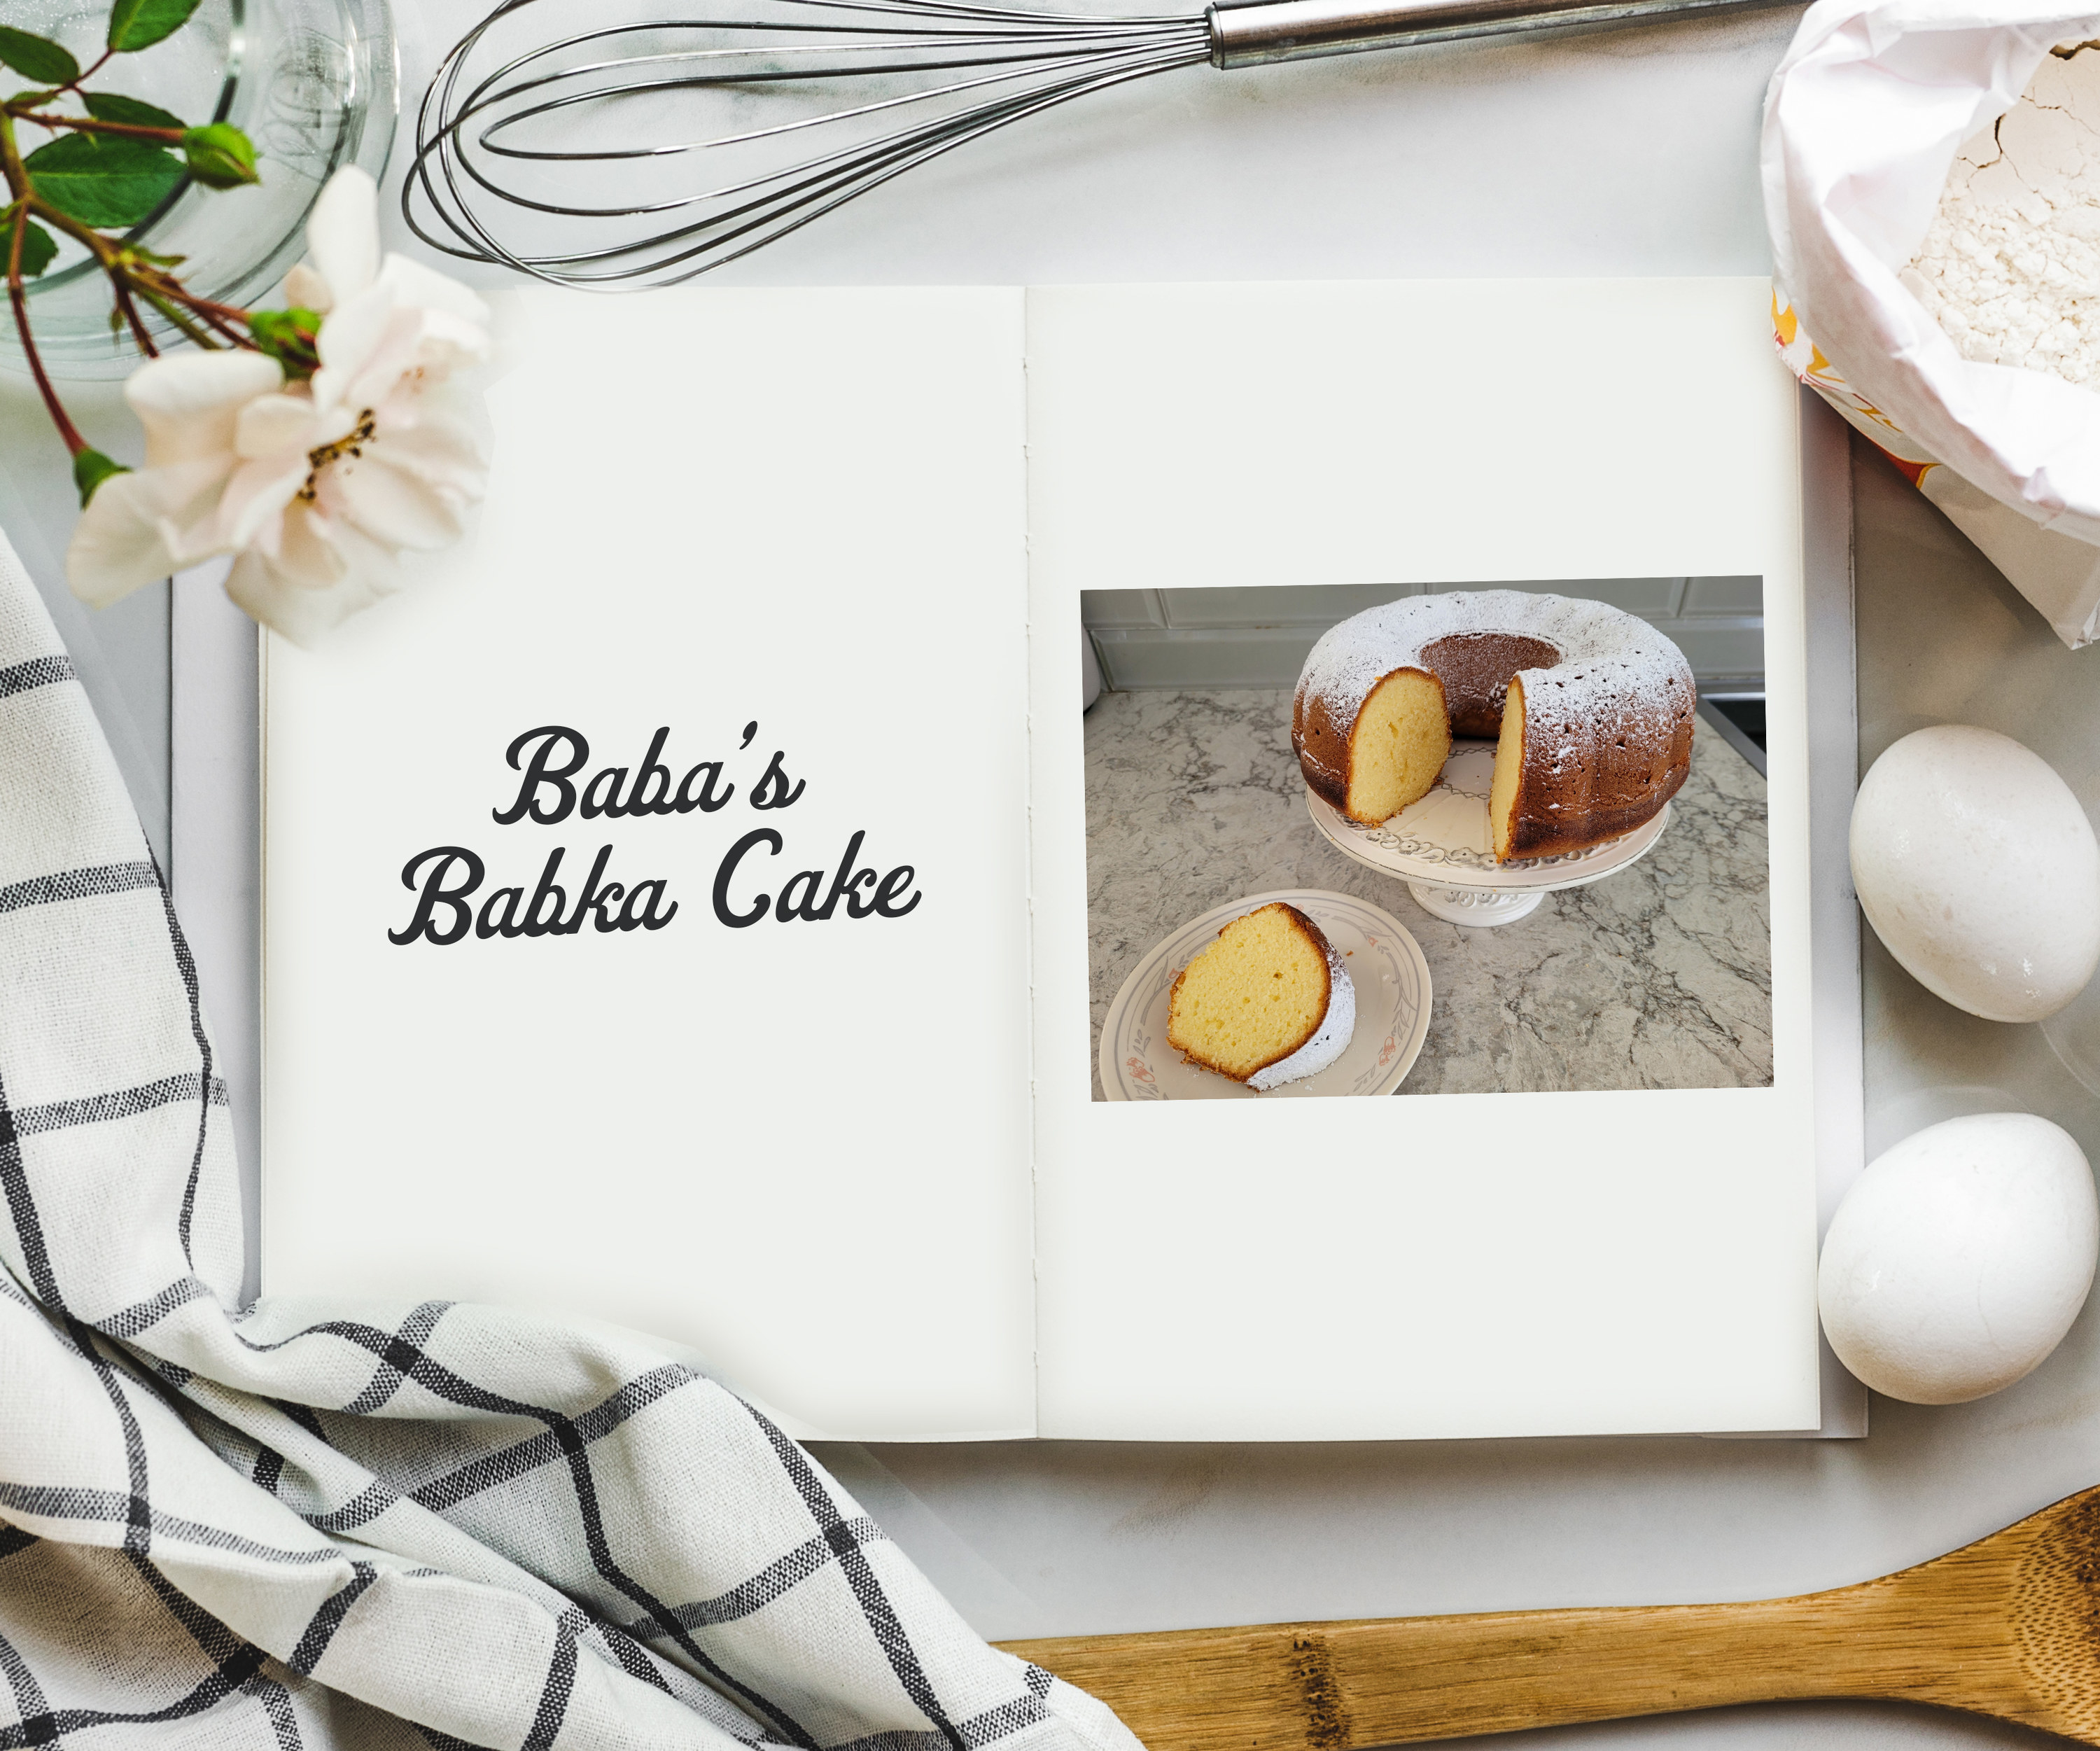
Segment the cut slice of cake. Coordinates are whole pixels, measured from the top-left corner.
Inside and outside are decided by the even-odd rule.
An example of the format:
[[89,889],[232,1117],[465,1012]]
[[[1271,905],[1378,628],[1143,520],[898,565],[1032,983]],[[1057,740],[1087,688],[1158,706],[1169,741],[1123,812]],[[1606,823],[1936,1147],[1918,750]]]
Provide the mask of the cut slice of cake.
[[1516,835],[1516,810],[1523,793],[1525,721],[1522,677],[1512,676],[1508,686],[1490,788],[1489,812],[1494,856],[1499,864],[1511,862],[1515,854],[1512,849]]
[[1335,1062],[1350,1043],[1355,1021],[1355,993],[1342,957],[1310,917],[1286,903],[1277,901],[1233,920],[1179,975],[1171,993],[1167,1039],[1188,1061],[1262,1091],[1313,1075]]
[[1452,739],[1445,689],[1436,675],[1405,667],[1388,675],[1372,689],[1358,712],[1348,743],[1348,774],[1344,813],[1360,824],[1377,826],[1429,793],[1451,752]]

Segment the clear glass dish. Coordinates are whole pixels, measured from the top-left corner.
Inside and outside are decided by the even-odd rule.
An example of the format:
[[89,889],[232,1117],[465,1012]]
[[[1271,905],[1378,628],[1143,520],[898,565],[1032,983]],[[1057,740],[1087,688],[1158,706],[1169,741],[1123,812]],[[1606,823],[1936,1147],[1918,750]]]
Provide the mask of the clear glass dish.
[[[220,119],[241,128],[258,147],[260,185],[221,192],[183,182],[129,236],[155,251],[185,258],[178,272],[194,291],[243,307],[261,301],[304,251],[303,225],[321,186],[337,168],[357,163],[377,177],[383,169],[397,121],[397,55],[387,0],[205,0],[186,26],[147,51],[115,57],[88,82],[88,89],[120,92],[157,105],[193,125]],[[79,247],[65,240],[56,265],[27,284],[31,325],[40,355],[53,377],[80,379],[122,377],[141,356],[128,336],[112,332],[109,286]],[[63,42],[86,67],[102,54],[109,7],[79,0],[6,0],[8,24]],[[20,373],[27,369],[11,316],[0,313],[0,366]],[[157,342],[179,340],[164,318],[143,311]],[[22,130],[24,151],[42,143],[39,131]]]

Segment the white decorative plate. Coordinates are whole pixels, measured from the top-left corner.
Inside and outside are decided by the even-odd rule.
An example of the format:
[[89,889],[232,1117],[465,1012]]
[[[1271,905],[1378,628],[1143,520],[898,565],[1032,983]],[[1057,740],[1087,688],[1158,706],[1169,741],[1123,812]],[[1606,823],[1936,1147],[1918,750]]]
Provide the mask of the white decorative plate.
[[[1107,1010],[1098,1056],[1103,1090],[1111,1101],[1178,1099],[1277,1099],[1287,1096],[1383,1096],[1396,1090],[1412,1067],[1427,1037],[1432,995],[1428,965],[1414,937],[1389,913],[1356,897],[1326,890],[1285,890],[1236,899],[1188,921],[1146,954],[1123,982]],[[1262,1094],[1219,1074],[1187,1064],[1166,1039],[1169,995],[1179,973],[1230,920],[1276,900],[1290,903],[1314,920],[1342,955],[1356,990],[1357,1017],[1351,1042],[1339,1061],[1318,1074]]]
[[1617,839],[1578,851],[1498,864],[1493,853],[1489,799],[1496,744],[1481,741],[1456,741],[1435,786],[1423,798],[1377,827],[1365,827],[1349,820],[1308,787],[1308,809],[1321,833],[1347,856],[1375,870],[1410,881],[1493,893],[1547,891],[1584,885],[1621,869],[1646,853],[1665,830],[1672,811],[1669,804],[1651,821]]

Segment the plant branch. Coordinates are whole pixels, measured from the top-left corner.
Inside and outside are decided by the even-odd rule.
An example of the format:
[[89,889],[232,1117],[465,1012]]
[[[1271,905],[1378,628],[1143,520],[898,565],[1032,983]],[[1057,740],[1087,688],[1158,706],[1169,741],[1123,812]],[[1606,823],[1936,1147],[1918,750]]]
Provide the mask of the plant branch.
[[190,307],[206,325],[225,338],[232,346],[254,350],[254,343],[245,335],[237,332],[207,307],[193,303]]
[[[17,193],[38,218],[79,241],[95,255],[99,263],[108,270],[116,260],[118,251],[106,238],[26,189]],[[11,130],[4,114],[0,114],[0,128],[11,142]]]
[[59,399],[46,371],[33,338],[21,271],[21,259],[28,221],[26,203],[18,201],[15,205],[8,254],[7,280],[9,296],[17,331],[33,378],[49,413],[70,454],[78,456],[87,445]]
[[226,350],[225,345],[199,326],[157,287],[142,280],[135,282],[139,295],[165,317],[192,343],[205,350]]
[[86,117],[76,117],[31,110],[18,110],[10,108],[8,112],[15,120],[28,121],[48,130],[72,130],[83,132],[146,139],[166,144],[180,145],[183,138],[183,130],[140,125],[111,122]]
[[163,275],[164,288],[199,314],[218,317],[246,326],[249,320],[249,311],[245,308],[226,304],[192,292],[172,276]]
[[0,107],[0,175],[3,175],[10,195],[16,203],[25,201],[30,194],[29,180],[24,167],[14,131],[11,116]]
[[158,350],[138,311],[126,279],[112,276],[113,299],[117,310],[129,326],[138,347],[149,358],[159,356]]
[[[188,340],[210,351],[227,346],[253,347],[254,342],[228,325],[232,322],[247,323],[247,311],[192,293],[179,280],[157,269],[143,268],[126,257],[127,254],[98,232],[33,195],[28,202],[38,216],[89,249],[119,292],[130,288],[176,326]],[[208,329],[176,307],[187,305]],[[0,129],[6,129],[9,119],[0,112]],[[211,330],[225,337],[223,341],[212,339]]]
[[112,48],[106,48],[104,53],[89,66],[83,69],[71,81],[53,90],[51,95],[54,96],[62,95],[69,91],[77,93],[80,86],[87,79],[90,77],[111,60],[117,51]]

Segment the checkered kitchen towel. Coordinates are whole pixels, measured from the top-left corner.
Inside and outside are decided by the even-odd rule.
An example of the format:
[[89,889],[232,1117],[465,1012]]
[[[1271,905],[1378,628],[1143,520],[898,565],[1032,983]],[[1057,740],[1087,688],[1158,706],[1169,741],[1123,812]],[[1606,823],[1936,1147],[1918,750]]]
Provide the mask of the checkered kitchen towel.
[[796,1445],[730,1392],[660,1356],[492,1307],[264,1301],[236,1310],[242,1249],[228,1114],[188,950],[109,754],[46,615],[12,552],[0,540],[0,1748],[548,1748],[796,1746],[808,1751],[1140,1751],[1101,1705],[977,1639],[883,1533]]

